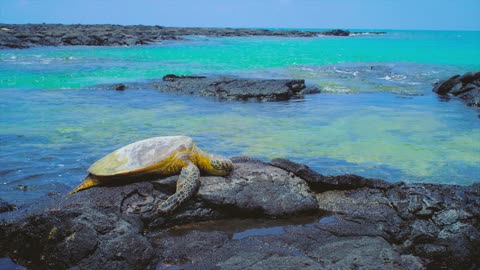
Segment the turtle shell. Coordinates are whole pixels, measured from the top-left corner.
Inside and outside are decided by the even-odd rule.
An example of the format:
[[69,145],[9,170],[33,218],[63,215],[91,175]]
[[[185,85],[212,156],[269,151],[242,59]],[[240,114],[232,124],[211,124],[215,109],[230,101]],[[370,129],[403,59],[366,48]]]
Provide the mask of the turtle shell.
[[135,142],[116,150],[97,161],[88,169],[88,172],[97,176],[111,176],[145,172],[150,170],[170,157],[175,153],[179,151],[190,150],[193,144],[193,140],[186,136],[166,136],[164,137],[155,137]]

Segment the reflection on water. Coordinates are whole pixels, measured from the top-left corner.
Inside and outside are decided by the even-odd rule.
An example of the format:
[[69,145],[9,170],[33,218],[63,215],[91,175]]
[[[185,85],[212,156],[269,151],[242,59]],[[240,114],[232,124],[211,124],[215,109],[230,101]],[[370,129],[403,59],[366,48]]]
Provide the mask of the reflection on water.
[[276,227],[265,228],[261,228],[251,229],[239,232],[233,234],[232,239],[237,240],[249,237],[250,236],[254,236],[275,235],[279,235],[284,234],[286,233],[283,227],[275,226]]
[[335,216],[325,216],[321,218],[320,217],[319,223],[324,224],[332,223],[336,221],[336,220]]
[[[320,223],[321,224],[331,223],[336,221],[336,217],[331,215],[329,216],[297,216],[285,218],[272,219],[264,218],[234,218],[219,220],[213,220],[175,226],[168,229],[168,235],[175,237],[180,237],[192,232],[192,231],[215,232],[222,232],[228,234],[228,238],[231,240],[240,240],[255,236],[263,236],[282,235],[287,233],[288,229],[287,227],[292,225],[307,226]],[[182,269],[191,265],[192,264],[178,265],[171,265],[160,262],[157,266],[157,270],[175,270]],[[155,238],[155,234],[150,236]]]
[[192,231],[219,231],[227,233],[230,239],[238,240],[252,236],[280,235],[286,233],[284,227],[291,225],[302,225],[318,223],[326,223],[321,220],[329,219],[331,223],[335,220],[333,216],[326,216],[321,218],[314,216],[297,216],[295,217],[273,219],[261,218],[248,218],[244,219],[240,218],[234,218],[228,219],[207,221],[175,226],[168,229],[169,234],[173,236],[180,236],[188,233]]

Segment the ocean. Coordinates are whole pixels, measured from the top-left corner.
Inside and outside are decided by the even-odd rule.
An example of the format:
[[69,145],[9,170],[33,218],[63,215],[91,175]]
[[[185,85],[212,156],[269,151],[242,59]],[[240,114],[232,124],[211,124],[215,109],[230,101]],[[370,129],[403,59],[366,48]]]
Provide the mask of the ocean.
[[[0,50],[0,198],[20,206],[30,204],[53,192],[65,192],[81,182],[90,164],[117,148],[144,138],[180,134],[191,136],[202,149],[216,154],[230,156],[247,155],[265,160],[280,157],[303,163],[323,174],[336,175],[349,173],[391,181],[418,182],[467,185],[480,181],[480,110],[453,99],[447,102],[432,92],[432,84],[450,76],[480,69],[480,31],[399,31],[387,30],[387,35],[361,35],[349,37],[288,38],[262,37],[239,37],[219,38],[192,36],[183,41],[167,41],[153,45],[130,47],[42,47],[19,50],[15,49]],[[300,78],[321,89],[323,93],[283,102],[254,102],[220,101],[206,97],[195,97],[161,93],[151,89],[124,91],[103,91],[86,89],[97,84],[143,81],[170,74],[214,75],[221,74],[253,78]]]

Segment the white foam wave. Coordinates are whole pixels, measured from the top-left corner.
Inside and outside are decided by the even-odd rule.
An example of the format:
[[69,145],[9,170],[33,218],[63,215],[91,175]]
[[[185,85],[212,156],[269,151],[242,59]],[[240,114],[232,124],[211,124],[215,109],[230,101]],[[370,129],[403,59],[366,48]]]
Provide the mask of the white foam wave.
[[391,74],[387,75],[384,77],[380,79],[382,79],[390,81],[402,81],[408,78],[407,77],[406,75],[398,74]]
[[369,32],[368,32],[363,32],[359,33],[350,33],[350,36],[373,36],[382,35],[386,35],[386,33]]

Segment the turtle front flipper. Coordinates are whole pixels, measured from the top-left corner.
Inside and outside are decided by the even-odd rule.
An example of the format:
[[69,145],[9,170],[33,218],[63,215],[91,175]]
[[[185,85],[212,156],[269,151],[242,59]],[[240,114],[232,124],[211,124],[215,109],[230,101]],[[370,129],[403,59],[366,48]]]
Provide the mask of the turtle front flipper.
[[158,208],[159,213],[170,213],[173,211],[185,201],[190,198],[196,193],[198,188],[200,184],[199,178],[200,172],[197,166],[190,162],[188,162],[186,167],[185,165],[182,170],[177,183],[176,189],[176,193],[167,198]]

